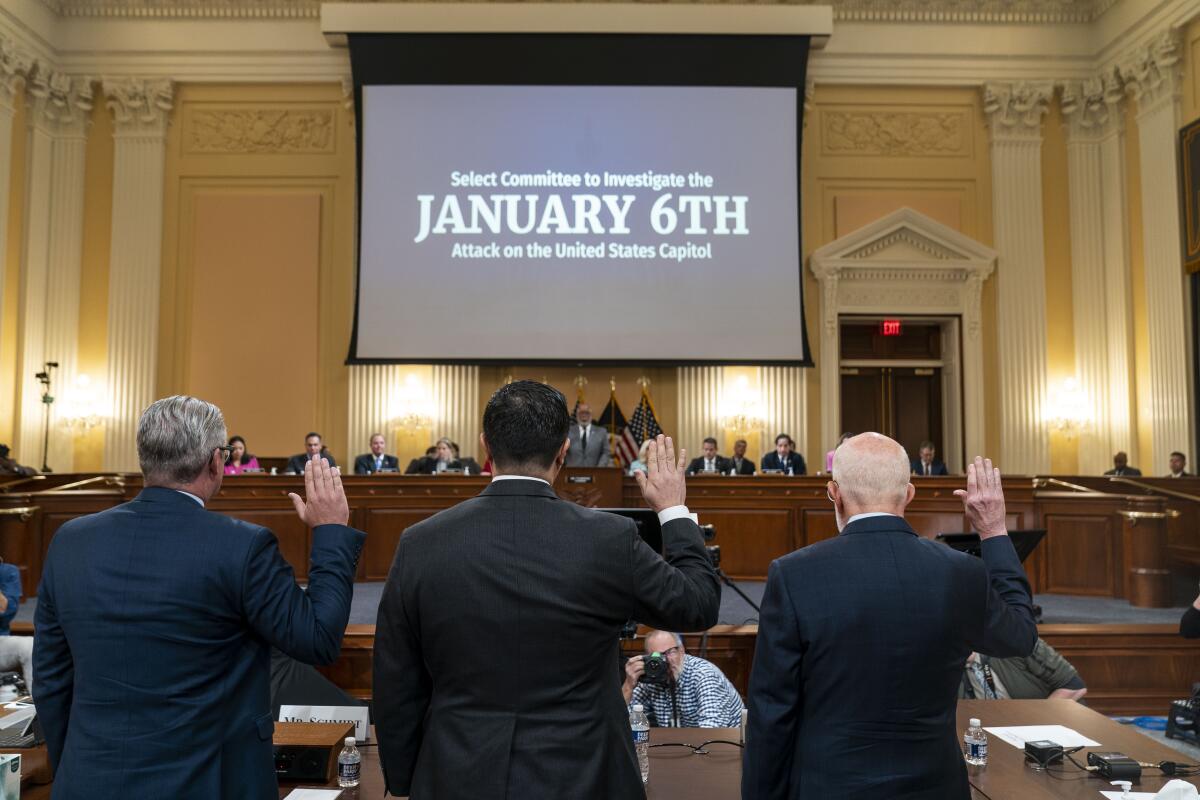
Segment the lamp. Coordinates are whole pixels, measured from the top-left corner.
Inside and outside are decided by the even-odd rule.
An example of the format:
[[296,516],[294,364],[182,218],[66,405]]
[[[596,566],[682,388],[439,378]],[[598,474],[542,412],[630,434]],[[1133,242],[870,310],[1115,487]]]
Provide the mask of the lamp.
[[1086,430],[1091,420],[1090,404],[1087,396],[1076,378],[1070,377],[1063,380],[1056,389],[1051,392],[1047,406],[1046,421],[1050,428],[1063,434],[1068,438],[1072,438]]
[[79,374],[67,392],[61,404],[60,420],[65,427],[79,434],[84,434],[103,423],[104,417],[98,391],[87,374]]
[[738,377],[732,386],[723,396],[720,403],[720,423],[722,427],[738,435],[746,435],[760,430],[766,425],[763,417],[760,393],[749,386],[748,378],[744,375]]
[[392,402],[391,415],[395,425],[411,433],[418,430],[433,427],[433,404],[428,392],[417,375],[410,374],[405,377],[404,384],[397,389]]

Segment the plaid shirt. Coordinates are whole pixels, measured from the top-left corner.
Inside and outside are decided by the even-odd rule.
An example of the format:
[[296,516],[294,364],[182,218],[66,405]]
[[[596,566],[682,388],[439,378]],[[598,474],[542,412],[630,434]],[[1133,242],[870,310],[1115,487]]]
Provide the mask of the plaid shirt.
[[[740,716],[744,706],[741,697],[719,668],[707,660],[685,654],[683,668],[676,685],[676,690],[680,727],[737,727],[741,724]],[[673,708],[670,688],[639,682],[633,689],[630,705],[642,704],[652,727],[672,727]]]

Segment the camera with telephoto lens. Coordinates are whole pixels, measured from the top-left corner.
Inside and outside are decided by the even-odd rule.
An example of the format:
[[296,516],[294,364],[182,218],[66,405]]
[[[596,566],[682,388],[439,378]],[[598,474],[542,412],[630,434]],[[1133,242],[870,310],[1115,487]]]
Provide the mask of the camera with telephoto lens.
[[658,652],[654,652],[643,657],[644,672],[639,681],[650,685],[667,686],[671,684],[671,673],[670,666],[665,656]]
[[705,547],[713,567],[715,569],[720,568],[721,558],[720,545],[710,545]]

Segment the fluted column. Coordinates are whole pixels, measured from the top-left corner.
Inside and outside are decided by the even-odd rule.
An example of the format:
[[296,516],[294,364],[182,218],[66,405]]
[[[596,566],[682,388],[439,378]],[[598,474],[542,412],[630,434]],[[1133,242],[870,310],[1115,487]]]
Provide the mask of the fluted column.
[[690,453],[700,453],[702,440],[709,436],[716,436],[720,431],[720,401],[724,380],[723,367],[677,367],[678,422],[679,431],[665,431],[675,436],[677,445],[683,446]]
[[164,170],[166,131],[173,100],[173,85],[169,80],[105,79],[102,86],[114,120],[113,192],[108,313],[108,359],[107,384],[112,402],[105,435],[105,470],[137,471],[136,426],[140,414],[155,398],[163,210]]
[[434,365],[432,382],[434,407],[437,420],[437,435],[447,437],[458,444],[464,457],[480,450],[479,440],[482,410],[479,405],[479,367],[474,365]]
[[350,392],[348,430],[350,446],[348,452],[364,447],[372,433],[379,432],[390,435],[390,421],[393,415],[393,396],[395,389],[402,382],[401,367],[394,365],[354,365],[349,368],[350,380]]
[[[761,395],[764,411],[764,424],[762,447],[764,453],[772,448],[774,437],[784,431],[796,441],[796,449],[802,453],[806,451],[811,455],[827,445],[818,442],[815,449],[807,439],[805,369],[796,367],[761,367],[760,372]],[[823,463],[817,464],[809,463],[809,473],[824,469]]]
[[1191,391],[1188,351],[1189,330],[1186,309],[1187,290],[1181,262],[1178,199],[1177,133],[1179,122],[1182,47],[1176,32],[1168,30],[1121,68],[1129,89],[1136,100],[1141,182],[1144,276],[1149,339],[1150,407],[1147,411],[1152,422],[1152,453],[1139,466],[1148,474],[1162,473],[1167,467],[1167,455],[1174,450],[1191,451],[1192,434],[1189,415]]
[[1079,440],[1079,471],[1083,474],[1098,474],[1107,469],[1114,451],[1125,450],[1134,464],[1138,463],[1131,416],[1131,341],[1128,251],[1126,239],[1123,142],[1123,84],[1118,74],[1113,70],[1100,77],[1063,86],[1062,103],[1066,121],[1069,178],[1074,335],[1077,376],[1093,410],[1093,426]]
[[3,329],[4,296],[7,244],[7,230],[11,174],[13,129],[17,98],[23,91],[32,63],[28,56],[17,51],[11,40],[0,36],[0,329]]
[[57,428],[57,413],[51,413],[50,452],[42,454],[46,407],[41,398],[42,386],[35,377],[46,361],[58,362],[53,391],[57,396],[73,380],[77,352],[86,142],[86,132],[92,105],[91,81],[86,78],[72,78],[59,73],[35,72],[29,77],[27,118],[29,154],[25,228],[22,254],[21,345],[18,372],[19,397],[16,448],[31,463],[35,454],[58,472],[73,469],[73,444],[70,436]]
[[1041,119],[1053,90],[1051,84],[988,84],[984,89],[984,108],[990,123],[995,248],[998,254],[997,322],[1001,419],[1001,466],[1010,473],[1033,474],[1049,470],[1048,441],[1043,417],[1046,389],[1045,271],[1041,166]]

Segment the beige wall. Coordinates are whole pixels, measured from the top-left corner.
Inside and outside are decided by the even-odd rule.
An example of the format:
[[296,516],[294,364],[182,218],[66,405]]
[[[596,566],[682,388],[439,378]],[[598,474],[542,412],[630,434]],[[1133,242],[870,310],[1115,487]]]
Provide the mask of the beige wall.
[[[26,139],[24,135],[26,114],[23,98],[19,97],[16,102],[16,114],[13,121],[12,156],[9,175],[9,195],[6,252],[0,253],[5,263],[2,313],[0,317],[0,442],[11,444],[14,438],[15,412],[17,400],[17,385],[16,376],[20,330],[18,317],[24,205],[26,174],[25,165]],[[24,463],[35,463],[38,454],[15,453],[11,455]]]

